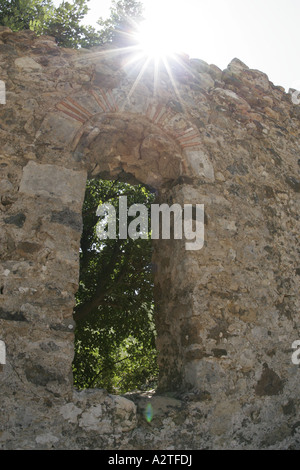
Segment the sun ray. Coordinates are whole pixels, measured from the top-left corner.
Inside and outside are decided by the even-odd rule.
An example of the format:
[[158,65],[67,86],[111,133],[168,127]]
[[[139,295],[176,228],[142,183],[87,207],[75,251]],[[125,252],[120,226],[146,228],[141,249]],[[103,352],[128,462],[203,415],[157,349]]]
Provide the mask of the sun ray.
[[159,74],[159,60],[160,59],[156,58],[154,60],[154,80],[153,91],[155,97],[157,89],[158,88]]
[[168,61],[167,58],[163,58],[163,63],[165,67],[171,82],[176,95],[183,109],[185,108],[185,104],[182,99],[178,89],[174,78]]
[[151,59],[150,57],[147,57],[139,73],[130,90],[123,104],[120,108],[121,111],[123,111],[127,102],[130,100],[130,96],[131,97],[145,72],[148,66]]
[[195,79],[199,78],[199,75],[187,65],[186,64],[184,60],[182,58],[182,53],[177,53],[179,54],[173,54],[172,58],[178,63],[181,68],[182,68],[190,75]]
[[[144,22],[132,25],[132,33],[126,32],[119,32],[116,41],[106,45],[104,50],[100,50],[82,54],[76,61],[93,61],[118,56],[122,57],[121,66],[125,73],[132,77],[136,76],[131,88],[122,105],[123,110],[135,91],[138,85],[146,72],[153,73],[153,95],[156,95],[159,85],[160,74],[165,70],[170,80],[171,85],[179,102],[183,109],[185,108],[184,101],[181,96],[175,78],[177,73],[187,73],[195,77],[193,70],[187,64],[184,56],[181,52],[178,43],[178,29],[173,25],[169,23],[164,23],[161,18],[161,21]],[[124,46],[120,45],[124,41]]]

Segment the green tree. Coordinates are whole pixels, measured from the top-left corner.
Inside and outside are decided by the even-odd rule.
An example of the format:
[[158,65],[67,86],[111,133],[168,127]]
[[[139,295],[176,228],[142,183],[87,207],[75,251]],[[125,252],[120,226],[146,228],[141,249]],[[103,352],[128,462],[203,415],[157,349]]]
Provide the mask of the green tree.
[[89,10],[88,5],[89,0],[73,0],[72,2],[64,1],[56,8],[51,0],[2,0],[0,3],[0,25],[6,26],[10,27],[13,31],[17,31],[29,29],[34,31],[39,35],[43,34],[55,37],[57,42],[60,46],[74,48],[83,47],[87,48],[113,41],[121,37],[125,40],[127,32],[141,19],[142,13],[142,4],[135,0],[113,0],[110,12],[110,16],[106,19],[100,18],[97,23],[100,29],[87,25],[82,22]]
[[101,37],[101,43],[116,42],[120,45],[129,44],[134,41],[132,33],[136,30],[137,24],[141,22],[143,18],[143,6],[141,2],[134,0],[113,0],[110,12],[110,16],[104,21],[101,17],[97,22],[100,27],[99,33]]
[[90,0],[73,0],[73,4],[64,0],[57,8],[54,8],[52,15],[47,17],[39,29],[36,29],[37,33],[42,34],[46,34],[55,37],[58,45],[71,48],[86,47],[90,47],[97,44],[99,36],[95,29],[89,26],[84,26],[82,22],[89,10],[87,2]]
[[154,324],[153,319],[153,285],[151,263],[152,250],[150,239],[117,239],[98,240],[96,229],[99,218],[95,215],[98,205],[108,202],[118,209],[119,195],[127,195],[128,207],[135,203],[141,203],[149,207],[155,196],[141,186],[131,186],[125,183],[90,180],[87,185],[86,196],[83,209],[83,232],[81,240],[80,261],[80,284],[77,296],[77,303],[74,314],[77,326],[76,330],[75,355],[73,366],[74,382],[78,388],[101,387],[115,393],[127,391],[141,387],[156,379],[157,371]]
[[0,4],[0,25],[8,26],[14,31],[26,30],[30,29],[39,35],[43,34],[50,35],[56,38],[57,43],[61,46],[75,48],[81,46],[86,47],[99,43],[99,35],[93,27],[89,26],[83,26],[82,21],[88,12],[88,0],[74,0],[71,2],[64,1],[56,8],[51,0],[3,0]]
[[2,0],[0,4],[0,25],[6,26],[10,27],[13,31],[26,30],[30,29],[33,30],[39,30],[48,18],[52,16],[55,9],[51,1],[47,0]]

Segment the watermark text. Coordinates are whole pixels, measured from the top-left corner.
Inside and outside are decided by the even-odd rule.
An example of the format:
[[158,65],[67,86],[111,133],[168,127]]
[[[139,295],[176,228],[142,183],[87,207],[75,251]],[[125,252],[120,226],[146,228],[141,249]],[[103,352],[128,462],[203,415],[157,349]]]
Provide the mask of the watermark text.
[[0,104],[1,104],[5,105],[6,103],[6,86],[4,81],[0,80]]
[[[166,204],[151,204],[151,226],[150,233],[151,239],[182,239],[183,235],[186,241],[185,246],[185,250],[200,250],[204,244],[204,204],[184,204],[183,209],[179,203],[169,206]],[[134,240],[149,238],[149,217],[148,208],[142,204],[134,204],[127,208],[127,196],[119,196],[119,228],[118,233],[119,239],[127,239],[128,237]],[[100,240],[111,239],[117,239],[117,210],[112,204],[106,203],[99,206],[97,210],[96,215],[104,218],[96,225],[96,231],[97,235]],[[128,217],[135,218],[128,223]]]
[[292,349],[296,349],[295,350],[292,355],[292,363],[295,365],[299,365],[300,363],[300,340],[295,340],[292,345]]
[[6,364],[6,346],[4,342],[5,341],[0,340],[0,365],[2,365]]

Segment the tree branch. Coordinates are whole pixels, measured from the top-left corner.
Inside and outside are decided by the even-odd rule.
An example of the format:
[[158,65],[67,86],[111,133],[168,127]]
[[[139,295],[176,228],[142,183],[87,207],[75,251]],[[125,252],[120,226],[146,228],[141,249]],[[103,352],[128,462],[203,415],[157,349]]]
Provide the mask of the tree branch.
[[[119,258],[122,254],[120,246],[116,244],[109,262],[106,267],[102,271],[98,278],[98,284],[95,292],[92,298],[88,301],[75,307],[73,317],[76,322],[86,321],[91,312],[104,303],[105,297],[113,291],[118,283],[120,283],[125,276],[127,272],[127,268],[125,264],[112,283],[111,276],[115,268],[117,262]],[[104,283],[103,281],[103,273],[105,273]]]

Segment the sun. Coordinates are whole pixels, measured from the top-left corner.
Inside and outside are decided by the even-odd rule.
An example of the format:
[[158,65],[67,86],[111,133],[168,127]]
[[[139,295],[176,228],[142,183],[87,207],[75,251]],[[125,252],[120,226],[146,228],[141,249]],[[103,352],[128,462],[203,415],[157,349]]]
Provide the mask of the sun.
[[187,42],[190,38],[190,23],[184,20],[184,15],[186,15],[186,10],[182,9],[175,10],[173,3],[173,8],[163,8],[152,10],[152,14],[145,15],[145,20],[139,23],[133,21],[129,21],[130,26],[127,31],[123,31],[124,35],[124,42],[125,46],[118,47],[114,53],[123,54],[122,66],[125,71],[135,78],[131,88],[124,102],[124,107],[131,98],[142,79],[145,74],[149,77],[153,76],[153,94],[155,95],[160,85],[160,78],[169,75],[170,83],[180,104],[182,100],[176,79],[176,74],[181,73],[191,73],[188,62],[189,60],[189,55],[186,50]]
[[178,39],[178,36],[172,27],[163,22],[161,22],[148,20],[143,22],[138,26],[138,30],[135,36],[138,45],[138,49],[146,56],[155,60],[164,59],[177,53],[180,52],[180,47]]
[[150,18],[138,24],[135,23],[133,30],[129,35],[134,45],[124,48],[124,52],[127,56],[123,63],[123,67],[131,73],[136,73],[136,77],[126,99],[129,100],[140,82],[145,73],[153,73],[153,88],[154,94],[156,93],[161,73],[167,72],[171,83],[179,102],[181,102],[181,98],[179,92],[173,73],[174,64],[177,69],[187,69],[186,62],[188,55],[183,50],[181,42],[182,40],[182,34],[180,34],[179,21],[168,21],[164,20],[165,16],[161,15],[160,17]]

